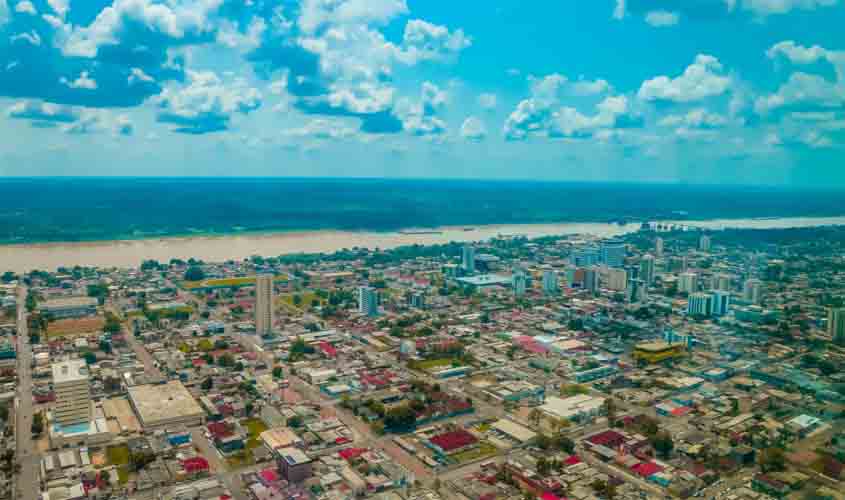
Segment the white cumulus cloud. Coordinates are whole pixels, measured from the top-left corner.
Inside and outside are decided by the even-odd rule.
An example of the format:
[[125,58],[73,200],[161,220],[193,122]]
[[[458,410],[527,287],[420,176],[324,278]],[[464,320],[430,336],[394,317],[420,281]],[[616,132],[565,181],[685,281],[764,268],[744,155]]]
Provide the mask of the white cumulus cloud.
[[728,91],[731,85],[731,78],[724,75],[722,65],[714,56],[699,54],[695,59],[694,63],[686,68],[682,75],[675,78],[671,78],[667,76],[659,76],[644,82],[637,93],[639,98],[646,101],[667,101],[683,103],[701,100],[706,98],[720,95]]
[[480,141],[486,138],[487,134],[487,129],[483,121],[476,117],[470,115],[462,124],[460,130],[460,135],[465,139],[471,141]]

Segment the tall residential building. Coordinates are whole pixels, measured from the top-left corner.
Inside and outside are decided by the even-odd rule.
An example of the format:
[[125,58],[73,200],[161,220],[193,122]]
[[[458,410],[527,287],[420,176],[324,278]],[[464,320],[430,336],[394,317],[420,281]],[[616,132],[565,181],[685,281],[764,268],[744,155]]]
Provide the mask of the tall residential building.
[[690,272],[686,272],[679,275],[678,286],[678,292],[691,294],[698,291],[698,278],[696,274]]
[[644,280],[640,279],[629,279],[626,291],[626,298],[629,303],[637,303],[644,302],[647,298],[647,286]]
[[467,273],[474,273],[476,269],[475,258],[475,248],[470,245],[464,245],[462,252],[462,269]]
[[688,301],[688,307],[687,311],[690,316],[709,316],[712,311],[712,303],[713,297],[709,294],[701,292],[690,294]]
[[568,266],[565,271],[565,283],[568,288],[572,288],[576,282],[576,278],[577,268],[573,266]]
[[655,255],[658,257],[662,257],[664,253],[664,241],[661,237],[657,237],[655,240]]
[[363,286],[358,288],[358,309],[361,314],[370,317],[378,316],[378,292],[372,287]]
[[743,289],[743,300],[756,304],[761,304],[763,299],[762,282],[757,279],[753,278],[745,281]]
[[543,288],[544,293],[550,295],[556,294],[559,290],[558,275],[556,271],[549,269],[543,270],[543,276],[542,280]]
[[702,235],[699,239],[699,250],[703,251],[704,252],[709,252],[711,248],[711,240],[710,236],[706,235]]
[[626,246],[624,242],[617,240],[607,240],[602,242],[601,249],[601,262],[610,267],[618,268],[623,266],[624,264],[626,253]]
[[79,424],[88,424],[91,420],[91,402],[89,386],[89,376],[87,364],[82,358],[52,363],[53,386],[56,400],[52,412],[55,422],[64,427]]
[[406,296],[407,302],[409,306],[418,309],[426,309],[425,294],[421,292],[409,292]]
[[571,259],[571,263],[578,267],[589,267],[598,264],[601,259],[601,253],[599,249],[595,247],[590,246],[588,247],[584,247],[574,251]]
[[256,333],[259,335],[264,335],[272,332],[274,321],[274,302],[273,275],[267,274],[261,274],[256,277],[256,296],[255,319]]
[[729,311],[731,293],[724,290],[716,290],[711,293],[712,299],[712,307],[711,312],[713,316],[725,316]]
[[607,270],[606,277],[607,275],[607,280],[606,287],[611,290],[618,291],[623,291],[626,289],[628,277],[626,271],[623,269],[612,268]]
[[827,330],[832,339],[832,341],[838,345],[845,345],[845,308],[830,308],[828,311]]
[[651,254],[647,254],[643,256],[640,262],[640,268],[639,277],[646,285],[650,285],[654,282],[655,272],[655,259]]
[[719,274],[714,277],[713,289],[727,291],[732,289],[732,276],[725,274]]
[[599,274],[597,268],[593,267],[588,267],[590,268],[584,269],[583,278],[583,288],[595,294],[599,289]]
[[527,288],[527,282],[528,280],[526,272],[520,268],[515,268],[512,275],[512,285],[515,296],[521,296],[525,295]]

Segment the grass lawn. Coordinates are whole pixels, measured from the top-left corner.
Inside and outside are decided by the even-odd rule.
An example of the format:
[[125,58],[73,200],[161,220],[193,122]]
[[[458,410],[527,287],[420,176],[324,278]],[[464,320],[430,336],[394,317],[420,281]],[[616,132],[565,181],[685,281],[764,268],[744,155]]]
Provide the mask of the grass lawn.
[[117,473],[118,479],[120,484],[125,484],[128,482],[129,476],[128,470],[128,466],[122,466],[117,468]]
[[[313,300],[318,300],[322,306],[325,301],[321,299],[312,291],[301,291],[303,292],[280,294],[279,301],[281,304],[295,307],[309,308]],[[297,295],[302,299],[299,306],[294,305],[294,295]]]
[[253,455],[250,450],[245,450],[244,452],[234,455],[225,459],[230,469],[234,469],[251,466],[255,464],[255,460]]
[[579,384],[568,384],[561,386],[560,392],[562,396],[571,397],[573,396],[589,394],[590,390],[588,386],[583,385]]
[[261,445],[260,434],[269,429],[260,419],[250,418],[252,419],[247,419],[241,422],[243,426],[249,431],[249,437],[246,444],[247,449],[251,450]]
[[[255,281],[254,275],[249,277],[239,277],[216,279],[209,279],[201,281],[186,281],[182,282],[182,286],[184,289],[191,290],[209,288],[222,288],[248,286],[254,285]],[[289,280],[289,276],[285,275],[279,275],[274,278],[274,282],[283,282]]]
[[130,453],[128,447],[125,445],[119,445],[117,446],[109,446],[106,451],[107,460],[109,465],[122,466],[128,465],[130,462]]
[[461,464],[489,456],[495,455],[498,451],[496,447],[487,441],[481,441],[478,447],[470,450],[455,454],[451,457]]

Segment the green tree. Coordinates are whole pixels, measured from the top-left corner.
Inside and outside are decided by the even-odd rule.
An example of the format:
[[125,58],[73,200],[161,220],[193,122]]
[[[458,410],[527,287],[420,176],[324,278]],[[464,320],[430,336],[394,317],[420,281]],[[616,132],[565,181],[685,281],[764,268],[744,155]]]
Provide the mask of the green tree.
[[190,266],[186,271],[184,277],[185,281],[201,281],[205,279],[205,274],[201,267],[197,266]]
[[665,459],[669,457],[674,447],[674,443],[669,433],[665,431],[660,431],[651,438],[652,446],[658,453],[661,457]]
[[786,460],[784,451],[781,448],[770,447],[761,451],[761,452],[758,456],[758,462],[763,472],[776,472],[785,470],[786,466]]
[[44,427],[43,414],[39,412],[34,414],[31,426],[31,433],[35,436],[39,436],[43,433]]

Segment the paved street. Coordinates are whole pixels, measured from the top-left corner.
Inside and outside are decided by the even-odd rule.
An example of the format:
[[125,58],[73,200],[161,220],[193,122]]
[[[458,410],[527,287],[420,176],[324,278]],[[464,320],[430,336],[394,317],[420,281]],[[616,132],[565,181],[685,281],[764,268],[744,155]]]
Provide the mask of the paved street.
[[376,448],[382,450],[415,475],[416,480],[426,482],[434,479],[431,470],[418,460],[403,450],[392,441],[393,435],[376,436],[367,424],[339,405],[333,400],[297,377],[290,375],[291,386],[312,401],[318,401],[333,406],[339,419],[363,439],[355,444],[360,446]]
[[18,343],[17,349],[18,363],[17,371],[18,381],[16,420],[17,459],[21,466],[17,479],[17,498],[24,500],[36,500],[38,488],[38,459],[35,453],[31,432],[33,408],[31,369],[32,352],[29,340],[26,306],[27,288],[21,284],[18,289],[17,323]]
[[[162,376],[161,372],[155,365],[155,361],[151,355],[138,341],[130,330],[127,323],[123,323],[122,332],[126,341],[128,346],[135,352],[137,359],[143,363],[145,369],[145,373],[150,376]],[[109,311],[117,317],[123,319],[122,315],[116,306],[107,306]]]
[[249,496],[245,493],[244,486],[240,480],[240,473],[245,472],[250,469],[245,469],[237,472],[229,471],[225,462],[213,446],[205,436],[203,427],[191,428],[191,434],[193,443],[201,455],[205,457],[209,462],[213,474],[222,481],[225,486],[229,489],[232,495],[235,500],[249,500]]

